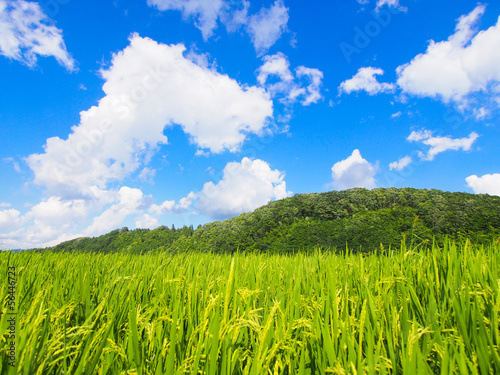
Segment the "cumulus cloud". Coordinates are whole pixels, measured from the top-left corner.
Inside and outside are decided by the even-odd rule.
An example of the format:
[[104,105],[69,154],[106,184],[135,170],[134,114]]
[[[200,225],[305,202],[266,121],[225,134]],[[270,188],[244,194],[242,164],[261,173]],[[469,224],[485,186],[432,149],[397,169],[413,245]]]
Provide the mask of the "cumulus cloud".
[[357,187],[361,187],[371,189],[376,187],[375,178],[374,178],[377,171],[377,166],[370,163],[362,157],[359,150],[355,149],[350,156],[346,159],[338,162],[333,165],[332,170],[333,186],[337,189],[342,190]]
[[70,200],[66,200],[53,196],[46,199],[31,208],[31,209],[27,216],[29,218],[34,218],[36,224],[42,224],[53,227],[65,227],[75,220],[85,220],[90,208],[90,204],[86,201],[82,199]]
[[494,174],[487,174],[480,177],[476,175],[472,175],[466,178],[466,181],[469,187],[473,189],[476,194],[484,194],[495,195],[500,196],[500,176],[499,172]]
[[266,91],[270,93],[273,98],[277,97],[286,98],[287,100],[291,99],[292,93],[301,89],[295,81],[295,78],[290,69],[290,64],[286,55],[280,52],[276,54],[263,57],[264,64],[257,69],[257,79],[260,85],[266,89]]
[[[267,81],[270,76],[275,76],[279,78],[281,84],[283,85],[288,82],[292,82],[294,78],[290,70],[290,64],[288,60],[287,56],[280,52],[273,55],[265,56],[263,59],[264,63],[258,70],[258,82],[262,85],[266,84]],[[267,87],[272,91],[277,91],[280,89],[273,89],[272,84]]]
[[262,55],[268,51],[276,42],[287,29],[287,25],[289,17],[288,12],[288,8],[286,8],[282,0],[276,0],[274,4],[269,8],[263,8],[256,14],[250,16],[247,26],[247,31],[251,38],[253,44],[258,55]]
[[[9,234],[9,238],[13,247],[20,248],[28,248],[52,246],[62,241],[68,240],[79,236],[71,233],[77,233],[78,227],[86,223],[88,215],[100,206],[98,202],[79,199],[72,200],[54,196],[45,199],[31,208],[27,213],[22,216],[22,226],[13,234]],[[104,204],[107,199],[103,199],[101,203]]]
[[150,206],[149,211],[151,213],[155,215],[156,216],[160,216],[166,213],[170,213],[174,211],[175,207],[175,201],[173,200],[168,200],[161,203],[163,204],[158,205],[154,204]]
[[190,192],[187,196],[180,199],[178,204],[176,207],[177,212],[180,213],[184,212],[192,206],[193,201],[197,198],[197,194],[193,193],[195,192]]
[[188,209],[192,207],[193,201],[197,199],[197,194],[191,191],[187,196],[182,198],[176,204],[175,200],[167,200],[159,205],[153,204],[148,208],[148,212],[152,214],[153,216],[158,217],[165,214],[180,214],[187,213]]
[[75,61],[67,51],[63,40],[62,31],[53,25],[54,22],[45,14],[38,3],[21,0],[0,0],[0,54],[12,59],[19,61],[31,67],[37,63],[37,56],[52,56],[63,66],[70,71],[75,70]]
[[406,156],[396,161],[389,164],[389,167],[391,171],[393,170],[400,171],[407,167],[407,166],[411,164],[412,160],[410,156]]
[[159,225],[158,219],[155,218],[148,214],[144,214],[139,218],[135,221],[136,228],[147,229],[153,229],[158,227]]
[[117,190],[101,190],[95,189],[93,199],[71,199],[53,196],[44,199],[24,214],[14,209],[0,210],[0,249],[45,247],[52,246],[64,241],[83,236],[98,236],[123,226],[130,217],[135,218],[136,228],[153,228],[157,226],[161,215],[166,214],[182,214],[188,212],[197,196],[192,192],[178,201],[166,201],[159,205],[153,204],[153,198],[144,194],[140,189],[123,186]]
[[109,69],[100,72],[105,81],[103,88],[105,95],[95,107],[81,113],[80,124],[72,128],[72,132],[66,140],[55,137],[48,139],[42,154],[33,154],[26,159],[35,176],[34,182],[48,189],[54,196],[90,196],[90,188],[105,189],[109,182],[122,180],[138,169],[159,146],[167,143],[167,137],[163,134],[165,126],[177,124],[190,136],[192,142],[202,148],[218,153],[227,150],[236,152],[249,133],[260,134],[267,125],[268,118],[273,114],[272,102],[264,89],[255,87],[243,87],[227,76],[197,65],[183,56],[184,45],[165,45],[133,34],[130,39],[130,45],[120,52],[114,55]]
[[339,94],[344,93],[350,94],[355,91],[366,91],[369,95],[373,95],[381,93],[392,93],[395,89],[395,85],[390,83],[381,83],[377,81],[376,75],[383,75],[384,71],[380,68],[368,67],[361,67],[358,71],[352,78],[341,83],[339,87]]
[[[59,197],[50,197],[44,199],[39,203],[35,205],[27,212],[23,214],[16,210],[15,217],[10,219],[10,224],[6,227],[0,226],[0,238],[3,244],[2,248],[23,248],[44,247],[54,245],[62,241],[71,239],[77,236],[71,234],[76,230],[78,225],[85,224],[88,215],[92,210],[98,206],[97,201],[80,200],[82,199],[73,200],[63,199]],[[105,203],[106,199],[103,199],[101,203]]]
[[246,212],[251,211],[265,204],[272,199],[283,199],[291,194],[287,192],[284,173],[276,169],[272,170],[268,163],[260,159],[252,160],[245,157],[240,163],[236,162],[228,163],[224,169],[222,179],[216,184],[209,182],[205,183],[202,190],[199,194],[198,207],[201,213],[206,214],[215,219],[223,219]]
[[426,130],[422,130],[418,131],[413,131],[407,138],[408,141],[413,142],[420,142],[429,147],[428,153],[419,152],[419,156],[422,160],[431,161],[440,153],[450,150],[458,150],[469,151],[476,140],[479,136],[477,133],[473,132],[467,137],[458,139],[452,139],[451,137],[433,136],[432,131]]
[[110,231],[120,226],[123,222],[125,218],[131,215],[140,213],[145,204],[143,192],[138,189],[122,186],[117,194],[117,202],[103,212],[98,216],[94,218],[92,224],[82,232],[87,236],[99,235]]
[[152,182],[156,171],[147,165],[162,144],[167,144],[168,140],[164,132],[167,126],[180,126],[198,148],[212,152],[237,151],[249,134],[265,134],[268,121],[273,114],[273,105],[269,94],[263,88],[243,86],[234,80],[217,72],[215,68],[193,62],[193,56],[184,57],[184,45],[164,45],[132,34],[129,46],[113,56],[110,66],[102,71],[104,96],[96,106],[80,113],[80,123],[72,128],[67,140],[56,137],[48,139],[42,153],[29,155],[25,160],[34,174],[34,183],[45,188],[46,197],[24,214],[16,210],[3,210],[0,216],[5,222],[0,234],[3,246],[24,248],[53,245],[61,241],[81,236],[101,235],[119,227],[132,217],[138,227],[154,227],[162,214],[182,214],[192,208],[197,195],[192,192],[177,202],[169,200],[155,206],[152,196],[145,196],[140,189],[119,185],[125,178],[133,176],[139,180]]
[[19,210],[13,209],[8,209],[4,210],[0,210],[0,232],[6,232],[11,230],[17,227],[23,223],[23,219]]
[[300,100],[301,104],[305,106],[315,103],[322,99],[321,90],[323,76],[323,72],[317,69],[300,66],[295,69],[295,76],[290,69],[290,64],[286,55],[280,52],[276,53],[278,54],[263,56],[264,63],[257,71],[257,79],[260,85],[264,87],[273,97],[278,97],[282,101],[290,103],[290,104]]
[[498,67],[500,63],[500,18],[495,25],[478,33],[475,26],[485,11],[485,5],[479,5],[470,13],[459,18],[454,33],[446,41],[436,42],[431,40],[426,52],[418,55],[409,63],[397,67],[398,78],[397,83],[405,93],[421,96],[439,98],[446,102],[454,101],[462,103],[466,102],[467,95],[477,92],[488,93],[490,86],[500,81],[500,71]]

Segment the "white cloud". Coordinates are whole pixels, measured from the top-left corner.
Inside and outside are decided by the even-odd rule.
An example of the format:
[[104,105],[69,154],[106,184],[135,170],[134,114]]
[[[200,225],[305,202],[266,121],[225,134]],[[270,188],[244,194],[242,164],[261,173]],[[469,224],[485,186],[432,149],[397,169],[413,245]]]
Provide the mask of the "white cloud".
[[126,218],[131,215],[140,213],[145,204],[144,200],[144,196],[141,190],[124,186],[118,191],[117,198],[117,202],[98,216],[94,218],[92,224],[82,232],[87,236],[99,235],[110,231],[120,227]]
[[176,207],[179,212],[184,212],[189,208],[190,208],[193,202],[197,197],[197,196],[194,192],[190,192],[186,197],[180,199],[178,204]]
[[333,165],[332,170],[333,186],[338,189],[341,190],[357,187],[361,187],[371,189],[376,187],[375,181],[374,177],[377,171],[377,166],[370,163],[367,160],[363,159],[358,149],[355,149],[351,155],[346,159],[336,163]]
[[391,119],[393,119],[401,117],[402,113],[403,112],[399,111],[391,115]]
[[21,173],[21,169],[19,163],[12,157],[5,157],[7,158],[3,158],[2,161],[12,164],[13,167],[16,172]]
[[64,197],[91,195],[90,189],[105,189],[109,182],[122,180],[140,167],[160,145],[168,142],[163,132],[166,125],[179,124],[195,144],[216,153],[227,150],[237,151],[248,133],[261,134],[266,126],[268,118],[273,114],[272,101],[262,88],[241,86],[231,78],[195,64],[183,56],[184,45],[162,45],[150,39],[133,35],[127,48],[113,56],[110,68],[101,72],[105,82],[103,89],[106,95],[97,106],[81,113],[80,124],[72,128],[72,132],[65,141],[55,136],[47,140],[44,153],[30,155],[27,159],[28,164],[35,174],[34,182],[48,189],[50,194]]
[[82,199],[70,200],[64,200],[59,197],[52,196],[32,207],[30,212],[26,215],[29,218],[33,217],[35,220],[35,224],[39,224],[43,223],[44,225],[57,228],[66,226],[78,219],[84,220],[86,218],[90,208],[89,202]]
[[187,196],[180,199],[178,203],[173,200],[168,200],[159,205],[153,204],[148,208],[148,212],[152,214],[157,217],[166,214],[181,214],[186,213],[188,209],[192,206],[194,200],[197,199],[197,194],[191,191]]
[[387,7],[392,7],[404,12],[408,11],[407,10],[407,8],[403,6],[401,6],[399,2],[401,0],[377,0],[376,7],[377,12],[379,9],[385,5],[389,6]]
[[23,219],[19,211],[15,209],[8,209],[4,210],[0,210],[0,232],[5,232],[9,231],[18,227],[23,223]]
[[410,156],[405,156],[397,161],[390,163],[389,166],[390,170],[393,170],[400,171],[407,167],[407,166],[411,164],[412,160]]
[[480,108],[476,108],[473,110],[473,114],[477,121],[482,120],[483,120],[489,116],[491,112],[490,110],[485,107],[478,107]]
[[493,174],[487,174],[480,177],[476,175],[472,175],[466,178],[466,181],[469,187],[473,189],[476,194],[484,194],[495,195],[500,196],[500,174],[497,173]]
[[436,42],[431,40],[426,52],[418,55],[410,62],[397,68],[398,78],[397,83],[405,93],[421,96],[440,98],[446,102],[452,101],[466,103],[467,95],[476,92],[488,93],[490,86],[500,81],[500,71],[498,67],[500,63],[500,17],[495,26],[477,33],[475,26],[485,11],[485,6],[479,4],[470,14],[461,16],[458,20],[455,32],[446,41]]
[[381,83],[377,81],[376,75],[383,75],[384,71],[380,68],[368,67],[364,67],[359,69],[357,73],[351,78],[341,83],[339,87],[339,94],[344,93],[350,94],[355,91],[366,91],[369,95],[373,95],[381,93],[392,93],[395,89],[395,85],[390,83]]
[[264,54],[269,48],[273,46],[276,42],[287,29],[287,25],[289,17],[288,10],[285,6],[283,0],[276,0],[270,8],[261,8],[258,13],[251,15],[247,14],[251,3],[246,0],[147,0],[148,5],[156,7],[159,11],[177,10],[181,12],[184,19],[194,19],[196,27],[201,30],[204,39],[206,40],[212,36],[219,20],[225,25],[228,32],[235,32],[245,25],[246,31],[250,37],[258,55]]
[[[72,235],[77,229],[78,225],[84,225],[87,220],[88,214],[100,204],[95,201],[88,201],[79,199],[73,200],[66,200],[59,197],[48,197],[32,207],[30,211],[20,217],[20,227],[15,228],[15,232],[7,234],[4,238],[8,239],[7,243],[13,248],[28,248],[52,246],[62,241],[77,237],[79,235]],[[101,202],[105,203],[105,199]]]
[[303,101],[302,100],[302,105],[307,106],[313,103],[317,103],[322,97],[320,92],[322,83],[323,76],[323,72],[315,68],[307,68],[303,66],[299,66],[296,70],[296,74],[299,79],[304,77],[308,79],[310,83],[305,89],[305,97]]
[[70,71],[75,70],[75,61],[67,51],[63,40],[62,31],[53,25],[53,21],[45,14],[38,3],[21,0],[0,0],[0,54],[12,59],[19,61],[31,67],[35,65],[37,61],[37,56],[52,56],[63,66]]
[[104,206],[114,203],[118,198],[118,193],[113,191],[98,191],[96,190],[92,199],[67,199],[55,196],[43,199],[41,202],[31,207],[29,211],[23,215],[18,215],[17,220],[11,221],[16,225],[11,225],[9,234],[4,230],[0,230],[3,234],[0,235],[4,248],[28,248],[52,246],[60,242],[81,236],[83,234],[78,234],[80,228],[85,226],[88,220],[89,215],[94,214],[101,211]]
[[206,40],[213,35],[213,31],[217,26],[217,21],[224,5],[224,0],[147,0],[147,4],[150,6],[154,6],[161,11],[172,10],[176,10],[181,11],[184,18],[194,18],[196,27],[201,30],[204,39]]
[[148,214],[144,214],[139,218],[135,221],[136,228],[149,229],[153,229],[158,227],[159,223],[157,219]]
[[[307,106],[313,103],[317,103],[322,98],[321,91],[323,72],[317,69],[300,66],[295,69],[295,77],[290,68],[290,64],[286,55],[280,52],[276,54],[263,57],[264,64],[257,70],[257,79],[260,85],[264,87],[274,97],[281,97],[280,100],[290,104],[300,100],[303,106]],[[301,82],[300,79],[305,82]]]
[[5,202],[0,202],[0,208],[4,208],[13,206],[10,204],[12,203]]
[[209,182],[205,183],[202,190],[199,194],[198,207],[201,213],[210,215],[212,218],[221,219],[251,211],[265,204],[272,199],[281,199],[291,195],[286,190],[286,183],[284,180],[284,173],[277,170],[272,170],[267,162],[258,159],[254,160],[244,157],[240,163],[236,162],[228,163],[224,169],[222,179],[216,184]]
[[466,138],[454,139],[447,137],[438,136],[436,137],[432,136],[432,131],[426,130],[419,131],[414,131],[408,136],[407,140],[411,142],[420,142],[430,147],[427,154],[420,151],[418,156],[423,160],[432,161],[437,154],[450,150],[457,150],[469,151],[472,145],[479,136],[477,133],[473,132]]
[[146,167],[142,169],[143,170],[139,173],[138,178],[139,180],[150,183],[154,183],[154,178],[156,175],[156,170],[148,167]]
[[[278,54],[265,56],[263,59],[264,63],[258,70],[258,74],[257,78],[259,83],[263,86],[267,81],[269,76],[278,76],[282,84],[293,81],[294,78],[290,70],[290,64],[288,60],[287,56],[280,52],[276,53]],[[271,91],[275,91],[272,86],[268,86]]]
[[199,149],[195,152],[195,156],[201,156],[208,157],[210,154],[207,152],[203,150]]
[[230,33],[235,32],[248,23],[248,10],[250,6],[250,2],[246,0],[234,0],[225,3],[224,10],[220,16],[222,22],[226,27],[227,31]]
[[264,87],[273,97],[284,95],[289,98],[290,93],[297,88],[297,84],[293,75],[290,69],[290,64],[286,55],[280,52],[276,54],[263,57],[264,64],[257,70],[257,79],[260,85]]
[[[9,210],[0,211],[0,249],[6,249],[23,248],[44,247],[46,242],[61,236],[69,227],[66,221],[60,220],[56,227],[56,218],[47,213],[47,222],[45,222],[35,215],[36,213],[30,211],[26,214],[22,214],[17,210],[11,209]],[[65,220],[70,220],[73,218],[68,218]],[[60,225],[61,221],[64,224]]]
[[94,189],[94,195],[92,199],[70,199],[53,196],[45,199],[35,205],[25,214],[13,209],[0,211],[0,249],[17,248],[29,248],[53,246],[63,241],[84,236],[98,236],[123,226],[127,219],[134,215],[136,228],[153,228],[158,226],[158,217],[166,213],[173,214],[181,214],[186,212],[192,205],[193,200],[198,196],[192,192],[178,202],[172,201],[165,201],[160,205],[152,204],[152,196],[145,196],[140,189],[123,186],[118,190],[102,190]]
[[157,205],[155,204],[151,205],[148,211],[156,216],[160,216],[166,213],[170,213],[174,211],[175,207],[175,201],[173,200],[167,200],[169,201],[164,201],[161,205]]
[[274,4],[269,8],[263,8],[256,14],[250,16],[247,26],[247,31],[250,36],[258,55],[262,55],[273,46],[276,42],[287,29],[287,25],[289,17],[288,12],[288,8],[286,8],[282,0],[276,0]]

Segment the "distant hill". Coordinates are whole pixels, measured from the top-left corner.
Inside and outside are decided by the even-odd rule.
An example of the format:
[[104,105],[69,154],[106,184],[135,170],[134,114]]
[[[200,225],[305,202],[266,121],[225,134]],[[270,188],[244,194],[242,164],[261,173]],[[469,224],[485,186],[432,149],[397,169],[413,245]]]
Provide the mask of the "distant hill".
[[118,251],[145,252],[159,249],[176,252],[190,250],[218,252],[251,251],[287,252],[308,249],[318,246],[343,250],[347,246],[356,251],[370,251],[381,247],[399,246],[403,238],[416,243],[433,239],[440,241],[446,236],[455,237],[466,237],[478,242],[486,242],[500,236],[500,197],[495,196],[445,192],[437,190],[381,188],[371,190],[357,188],[349,190],[321,193],[299,194],[289,198],[271,202],[253,211],[225,220],[206,224],[195,230],[190,226],[178,229],[163,227],[152,230],[117,230],[96,238],[81,238],[65,242],[53,247],[52,251]]

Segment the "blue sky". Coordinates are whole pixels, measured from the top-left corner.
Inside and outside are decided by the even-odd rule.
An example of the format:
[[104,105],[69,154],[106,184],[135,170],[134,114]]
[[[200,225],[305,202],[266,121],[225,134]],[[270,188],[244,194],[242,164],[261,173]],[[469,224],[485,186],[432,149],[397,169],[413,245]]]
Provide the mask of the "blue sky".
[[0,0],[0,249],[46,246],[80,236],[96,236],[120,227],[153,228],[159,225],[195,225],[230,217],[293,194],[363,187],[415,187],[500,195],[500,155],[498,128],[500,98],[500,2],[405,0],[285,1],[209,0],[117,0],[113,1],[49,0]]

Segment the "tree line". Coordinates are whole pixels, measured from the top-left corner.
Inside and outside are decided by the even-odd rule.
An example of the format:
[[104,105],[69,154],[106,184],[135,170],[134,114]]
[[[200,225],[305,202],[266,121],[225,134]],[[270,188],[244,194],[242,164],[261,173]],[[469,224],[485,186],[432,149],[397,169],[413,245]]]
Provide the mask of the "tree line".
[[272,202],[249,213],[245,213],[227,220],[208,223],[195,229],[191,226],[177,229],[163,226],[153,230],[141,229],[130,231],[123,228],[95,238],[81,238],[65,242],[52,248],[53,251],[98,251],[105,252],[122,251],[140,253],[158,250],[177,252],[187,251],[222,252],[248,251],[267,252],[292,252],[308,250],[318,246],[343,252],[347,247],[354,251],[370,251],[384,247],[399,247],[402,240],[419,242],[435,240],[442,241],[445,237],[468,238],[476,242],[487,242],[500,236],[500,197],[495,196],[445,192],[438,190],[403,188],[380,188],[371,190],[356,188],[343,191],[333,191],[322,193],[298,194],[292,197]]

